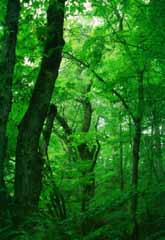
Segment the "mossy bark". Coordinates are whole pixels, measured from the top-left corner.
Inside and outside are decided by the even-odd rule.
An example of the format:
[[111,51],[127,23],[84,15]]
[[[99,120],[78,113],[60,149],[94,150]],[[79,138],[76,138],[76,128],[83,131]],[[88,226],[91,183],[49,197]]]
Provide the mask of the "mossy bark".
[[15,201],[17,206],[19,206],[18,210],[18,218],[22,218],[27,216],[37,209],[41,190],[42,177],[42,173],[44,162],[39,152],[39,142],[44,122],[46,117],[53,92],[55,82],[58,76],[58,73],[62,57],[62,50],[64,45],[63,34],[64,16],[65,0],[59,0],[57,1],[51,1],[47,13],[47,37],[40,69],[38,76],[32,95],[29,106],[19,126],[19,132],[17,141],[16,154],[15,190]]

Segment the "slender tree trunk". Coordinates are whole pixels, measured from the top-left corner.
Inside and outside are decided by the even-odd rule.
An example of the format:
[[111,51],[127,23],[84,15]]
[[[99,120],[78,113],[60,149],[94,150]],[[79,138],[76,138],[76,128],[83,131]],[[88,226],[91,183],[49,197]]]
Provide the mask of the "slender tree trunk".
[[95,147],[91,150],[89,150],[89,148],[87,144],[85,143],[80,145],[79,144],[78,150],[80,155],[80,159],[83,161],[84,165],[81,171],[82,173],[83,180],[82,187],[82,205],[81,209],[83,213],[84,212],[88,209],[90,200],[94,195],[95,191],[95,180],[94,167],[91,171],[90,169],[93,161],[94,161],[94,157],[96,149]]
[[139,122],[137,122],[135,126],[135,133],[133,143],[133,161],[132,178],[132,198],[131,205],[132,217],[134,226],[133,231],[133,240],[138,240],[138,225],[136,215],[137,209],[138,193],[137,195],[138,177],[138,173],[139,157],[140,148],[141,130],[141,123]]
[[57,111],[57,109],[55,105],[53,104],[51,104],[47,115],[45,126],[43,129],[42,134],[42,138],[41,136],[39,147],[39,151],[42,156],[42,157],[44,160],[44,162],[46,158],[47,160],[48,148],[50,139],[53,127],[53,124],[56,117]]
[[4,29],[4,33],[1,51],[0,58],[0,188],[5,187],[4,180],[4,163],[6,154],[7,146],[7,137],[6,133],[8,117],[11,110],[12,94],[12,86],[14,69],[16,58],[16,47],[18,27],[18,23],[20,11],[20,4],[19,0],[8,0],[7,3],[7,9]]
[[66,213],[65,202],[63,196],[58,188],[55,183],[51,167],[49,163],[48,150],[49,143],[53,127],[54,119],[56,118],[57,114],[57,109],[55,105],[51,104],[50,107],[46,121],[46,122],[45,126],[43,130],[42,139],[40,145],[40,152],[44,162],[46,162],[48,180],[51,181],[48,183],[51,183],[53,190],[50,196],[51,203],[49,207],[49,211],[54,218],[54,211],[56,214],[56,218],[57,216],[60,220],[64,220],[66,217]]
[[39,73],[28,108],[19,126],[19,132],[17,141],[16,154],[16,161],[15,184],[15,197],[16,205],[19,205],[18,212],[18,219],[24,218],[32,213],[37,208],[41,191],[42,175],[43,166],[44,162],[38,151],[39,147],[39,141],[45,118],[46,118],[48,110],[54,87],[55,81],[57,78],[62,56],[62,50],[64,45],[63,34],[64,14],[64,10],[65,0],[51,0],[47,13],[47,38],[44,51],[40,69]]
[[49,204],[48,205],[48,209],[51,215],[60,219],[60,220],[64,220],[66,217],[66,211],[64,198],[61,192],[55,182],[54,179],[53,173],[49,162],[48,152],[48,148],[51,135],[53,127],[54,120],[57,116],[57,109],[55,105],[51,103],[50,108],[47,117],[45,126],[43,130],[42,137],[40,141],[40,153],[43,160],[46,164],[46,172],[48,183],[51,184],[52,190],[52,191],[50,194],[50,199],[51,203]]
[[124,189],[124,180],[123,165],[123,143],[121,137],[122,139],[122,126],[120,122],[120,141],[119,145],[120,153],[119,158],[120,156],[119,167],[120,181],[120,190],[123,191]]
[[138,99],[137,114],[135,118],[134,119],[135,131],[134,129],[133,147],[132,158],[133,156],[132,173],[132,193],[131,208],[132,218],[134,226],[133,227],[132,240],[138,240],[138,225],[136,215],[137,212],[138,196],[137,190],[138,186],[138,170],[140,155],[140,148],[142,128],[143,109],[144,101],[144,90],[143,83],[144,75],[144,71],[142,71],[138,79]]

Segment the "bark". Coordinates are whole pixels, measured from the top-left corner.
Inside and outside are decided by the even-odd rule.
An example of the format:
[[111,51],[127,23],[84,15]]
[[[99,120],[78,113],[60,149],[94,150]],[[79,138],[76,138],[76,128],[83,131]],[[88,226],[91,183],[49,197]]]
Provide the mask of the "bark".
[[56,109],[55,105],[51,104],[48,113],[45,125],[43,129],[42,135],[44,135],[41,138],[39,148],[39,152],[42,156],[43,159],[46,159],[47,157],[48,148],[51,135],[53,127],[54,120],[56,116],[57,112],[57,107]]
[[138,121],[135,125],[135,131],[133,143],[133,159],[132,176],[132,193],[131,208],[133,224],[134,224],[133,231],[133,240],[138,240],[138,225],[136,215],[137,209],[138,193],[137,195],[138,178],[138,174],[139,156],[140,148],[141,130],[141,123]]
[[43,129],[43,137],[41,139],[40,148],[39,146],[40,150],[40,155],[41,153],[44,159],[46,155],[47,157],[47,153],[50,139],[53,127],[54,120],[56,116],[57,112],[57,109],[55,105],[53,104],[51,104],[48,113],[46,121],[45,126]]
[[57,78],[62,56],[62,50],[64,45],[63,34],[64,14],[64,10],[65,0],[57,0],[59,1],[51,0],[49,6],[47,13],[47,37],[43,54],[40,70],[38,76],[32,95],[29,106],[19,126],[19,132],[17,141],[16,154],[16,161],[15,184],[15,202],[19,207],[18,218],[26,217],[27,216],[37,209],[38,204],[41,190],[42,174],[43,166],[44,162],[39,153],[39,141],[45,118],[46,118],[48,110],[54,87],[55,81]]
[[[82,143],[78,146],[78,150],[80,157],[80,159],[84,162],[85,166],[81,169],[83,179],[82,188],[82,197],[81,210],[84,214],[89,208],[90,200],[92,199],[95,193],[95,175],[94,171],[98,157],[100,150],[100,144],[98,140],[96,140],[96,145],[93,145],[91,149],[86,141]],[[90,129],[92,117],[92,106],[90,101],[87,96],[83,103],[84,113],[82,125],[82,132],[84,133],[88,133]],[[90,230],[91,226],[91,221],[92,220],[88,219],[87,215],[84,215],[85,218],[83,220],[81,224],[82,234],[82,235],[86,235]],[[92,83],[90,83],[87,89],[87,94],[91,89]]]
[[57,115],[57,119],[60,124],[63,128],[67,137],[69,137],[72,133],[72,131],[64,117],[60,116],[58,112]]
[[59,136],[59,135],[56,130],[56,133],[60,138],[62,142],[64,149],[64,150],[67,154],[69,163],[70,162],[76,162],[78,158],[77,150],[76,150],[74,146],[72,146],[72,139],[70,137],[72,133],[72,129],[71,128],[68,124],[67,121],[64,116],[61,116],[57,111],[57,116],[56,118],[59,123],[62,127],[64,131],[64,134],[63,134]]
[[7,9],[4,29],[5,27],[4,33],[1,52],[0,57],[0,187],[5,187],[4,178],[4,164],[6,155],[7,145],[7,135],[6,133],[9,114],[11,110],[12,94],[12,87],[14,68],[16,60],[16,46],[17,40],[18,24],[20,12],[20,1],[18,0],[8,0],[7,3]]
[[16,60],[16,46],[17,40],[18,24],[20,12],[20,4],[19,0],[7,0],[7,7],[5,20],[4,31],[4,35],[2,41],[2,46],[0,56],[0,225],[3,226],[8,223],[8,218],[10,218],[10,213],[9,209],[10,205],[10,201],[11,199],[7,192],[5,184],[4,175],[4,168],[6,156],[7,148],[7,125],[9,114],[11,110],[12,96],[12,87],[14,68]]
[[143,109],[144,101],[144,91],[143,82],[144,76],[144,72],[143,70],[140,74],[138,81],[138,100],[137,113],[135,118],[134,119],[135,131],[134,129],[133,148],[133,156],[132,175],[132,194],[131,207],[132,219],[134,226],[133,225],[132,239],[134,240],[138,240],[138,225],[136,215],[137,211],[138,197],[137,189],[138,185],[138,170],[140,155],[140,148],[142,128]]
[[[86,210],[88,207],[90,199],[94,194],[95,188],[95,179],[94,172],[89,170],[92,163],[93,157],[96,150],[95,146],[94,145],[92,149],[89,149],[89,147],[87,143],[86,142],[82,143],[78,146],[78,153],[79,151],[80,158],[85,164],[85,168],[84,166],[81,171],[84,179],[84,183],[82,185],[82,212],[86,211]],[[92,113],[92,107],[91,103],[88,98],[87,96],[82,102],[83,106],[83,111],[84,111],[83,115],[82,127],[81,131],[84,133],[88,133],[91,125]],[[90,92],[92,84],[93,83],[90,83],[87,88],[86,93]],[[86,165],[86,162],[87,163],[89,164]]]
[[120,181],[120,190],[123,191],[124,189],[124,180],[123,165],[123,143],[121,137],[122,139],[122,126],[120,122],[120,140],[119,145],[120,153],[119,157],[120,155],[119,167]]
[[53,190],[50,195],[51,204],[49,204],[48,209],[49,207],[49,211],[54,218],[54,212],[55,212],[57,217],[62,220],[64,220],[66,217],[66,211],[64,198],[62,194],[56,185],[53,179],[54,179],[53,174],[49,161],[48,152],[48,148],[51,135],[53,127],[54,120],[57,116],[57,109],[55,105],[51,103],[50,107],[45,125],[42,135],[43,135],[40,142],[40,153],[43,160],[46,165],[46,167],[48,179],[50,181]]

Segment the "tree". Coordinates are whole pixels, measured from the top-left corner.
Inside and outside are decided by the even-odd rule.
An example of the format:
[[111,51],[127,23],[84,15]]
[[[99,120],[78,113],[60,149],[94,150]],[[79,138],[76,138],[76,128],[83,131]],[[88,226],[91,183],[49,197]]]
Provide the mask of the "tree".
[[16,154],[16,164],[15,187],[15,200],[19,207],[20,211],[20,216],[26,216],[38,206],[38,203],[41,189],[42,175],[42,171],[44,163],[38,152],[39,145],[39,141],[45,119],[47,114],[53,91],[54,87],[55,81],[58,75],[59,65],[60,67],[62,49],[64,44],[63,35],[64,11],[64,5],[66,1],[62,0],[57,2],[51,1],[47,11],[47,37],[43,54],[40,70],[38,76],[32,95],[28,109],[25,114],[19,126],[19,131],[17,143]]
[[103,239],[134,239],[138,240],[149,239],[161,239],[165,237],[164,226],[165,207],[164,182],[165,167],[164,160],[164,45],[164,1],[151,1],[141,0],[135,1],[113,0],[109,1],[61,0],[9,1],[0,2],[2,10],[0,16],[0,52],[1,56],[0,69],[1,78],[0,85],[0,221],[1,240],[10,239],[88,239],[92,240]]
[[16,55],[15,57],[16,49],[17,36],[18,28],[18,24],[20,9],[20,5],[19,1],[8,1],[7,3],[6,10],[6,14],[4,28],[4,35],[1,41],[2,46],[1,51],[1,63],[0,61],[1,77],[1,110],[0,116],[1,114],[0,122],[1,120],[0,129],[1,148],[0,151],[0,184],[3,188],[4,186],[4,163],[6,155],[7,143],[7,138],[6,133],[8,117],[11,110],[12,92],[12,87],[14,68],[16,60]]
[[[8,206],[9,197],[7,192],[4,177],[4,166],[7,154],[7,144],[8,140],[7,133],[7,126],[10,110],[11,112],[12,96],[12,88],[14,68],[16,61],[16,45],[17,41],[18,23],[20,11],[20,4],[19,0],[13,1],[7,1],[5,21],[4,24],[4,34],[1,40],[1,45],[0,68],[1,77],[0,78],[0,143],[1,141],[0,148],[0,198],[2,203],[2,207],[0,209],[2,216],[0,216],[0,222],[1,222],[6,213]],[[4,215],[3,214],[4,211]]]

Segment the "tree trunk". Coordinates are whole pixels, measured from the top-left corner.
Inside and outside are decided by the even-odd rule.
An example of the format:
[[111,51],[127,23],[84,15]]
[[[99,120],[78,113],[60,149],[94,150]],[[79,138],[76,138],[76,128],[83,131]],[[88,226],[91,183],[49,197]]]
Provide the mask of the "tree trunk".
[[[95,193],[95,175],[94,170],[98,156],[100,149],[100,145],[98,141],[97,140],[97,145],[93,145],[91,150],[87,142],[82,143],[78,146],[78,150],[80,157],[81,160],[83,161],[84,165],[81,171],[83,179],[82,188],[82,197],[81,210],[84,214],[89,208],[90,200],[91,200]],[[92,116],[92,107],[91,103],[88,98],[87,96],[84,102],[83,101],[84,114],[82,126],[82,132],[84,133],[88,133],[90,129]],[[91,223],[90,219],[85,215],[81,225],[82,235],[85,235],[90,231]],[[90,83],[87,89],[87,94],[90,90],[92,85],[92,83]]]
[[138,121],[135,126],[135,131],[133,143],[133,160],[132,177],[132,199],[131,204],[132,218],[134,226],[133,231],[133,240],[138,240],[138,225],[136,217],[137,207],[138,193],[137,195],[138,178],[138,174],[139,156],[140,147],[141,133],[141,122]]
[[119,169],[120,183],[120,190],[123,191],[124,189],[124,180],[123,165],[123,143],[121,137],[122,139],[122,126],[120,122],[120,141],[119,146],[120,152],[119,159],[120,157],[119,164]]
[[3,39],[1,52],[0,59],[0,75],[1,73],[0,80],[0,188],[5,187],[4,178],[4,163],[6,154],[7,144],[7,137],[6,135],[7,125],[9,114],[11,110],[12,94],[12,86],[14,69],[16,58],[16,45],[17,41],[18,23],[20,11],[20,4],[19,0],[8,0],[7,3],[7,9],[5,21],[5,27]]
[[[82,210],[83,212],[88,208],[90,197],[91,196],[94,194],[95,178],[92,172],[89,172],[90,165],[92,161],[95,149],[90,150],[87,143],[85,142],[78,146],[78,150],[80,157],[80,158],[84,163],[85,167],[83,167],[82,171],[82,175],[84,179],[84,183],[82,185]],[[92,113],[92,107],[91,103],[88,98],[87,96],[83,102],[82,101],[83,107],[83,111],[84,111],[83,115],[82,130],[83,133],[88,133],[91,125]],[[90,92],[92,84],[91,82],[87,87],[86,93]]]
[[141,138],[142,128],[141,130],[142,124],[143,113],[144,97],[144,91],[143,82],[144,76],[144,72],[143,70],[140,74],[138,81],[138,98],[137,113],[135,118],[134,119],[134,126],[135,126],[133,142],[133,150],[132,154],[133,159],[132,170],[132,195],[131,206],[131,210],[133,225],[132,240],[138,240],[138,225],[136,215],[137,209],[138,195],[137,191],[138,183],[138,170],[140,155],[140,148]]
[[19,207],[18,218],[20,217],[20,219],[29,215],[35,210],[37,209],[38,204],[41,190],[42,174],[43,166],[44,162],[38,151],[39,147],[39,141],[45,118],[46,118],[48,110],[54,87],[55,81],[57,78],[62,56],[62,50],[64,45],[63,34],[64,14],[64,10],[65,0],[54,0],[49,2],[50,4],[47,13],[47,38],[44,51],[40,69],[30,102],[29,106],[19,126],[19,132],[17,141],[16,154],[16,161],[15,184],[15,199],[16,203]]
[[5,185],[4,174],[4,166],[6,157],[7,145],[7,125],[9,114],[11,110],[12,96],[12,86],[14,69],[16,58],[16,45],[17,41],[18,23],[20,11],[20,4],[19,0],[7,0],[7,8],[5,20],[4,31],[4,35],[2,41],[2,45],[0,57],[0,226],[5,225],[8,218],[6,213],[9,213],[9,201],[10,197],[8,195],[7,190]]

